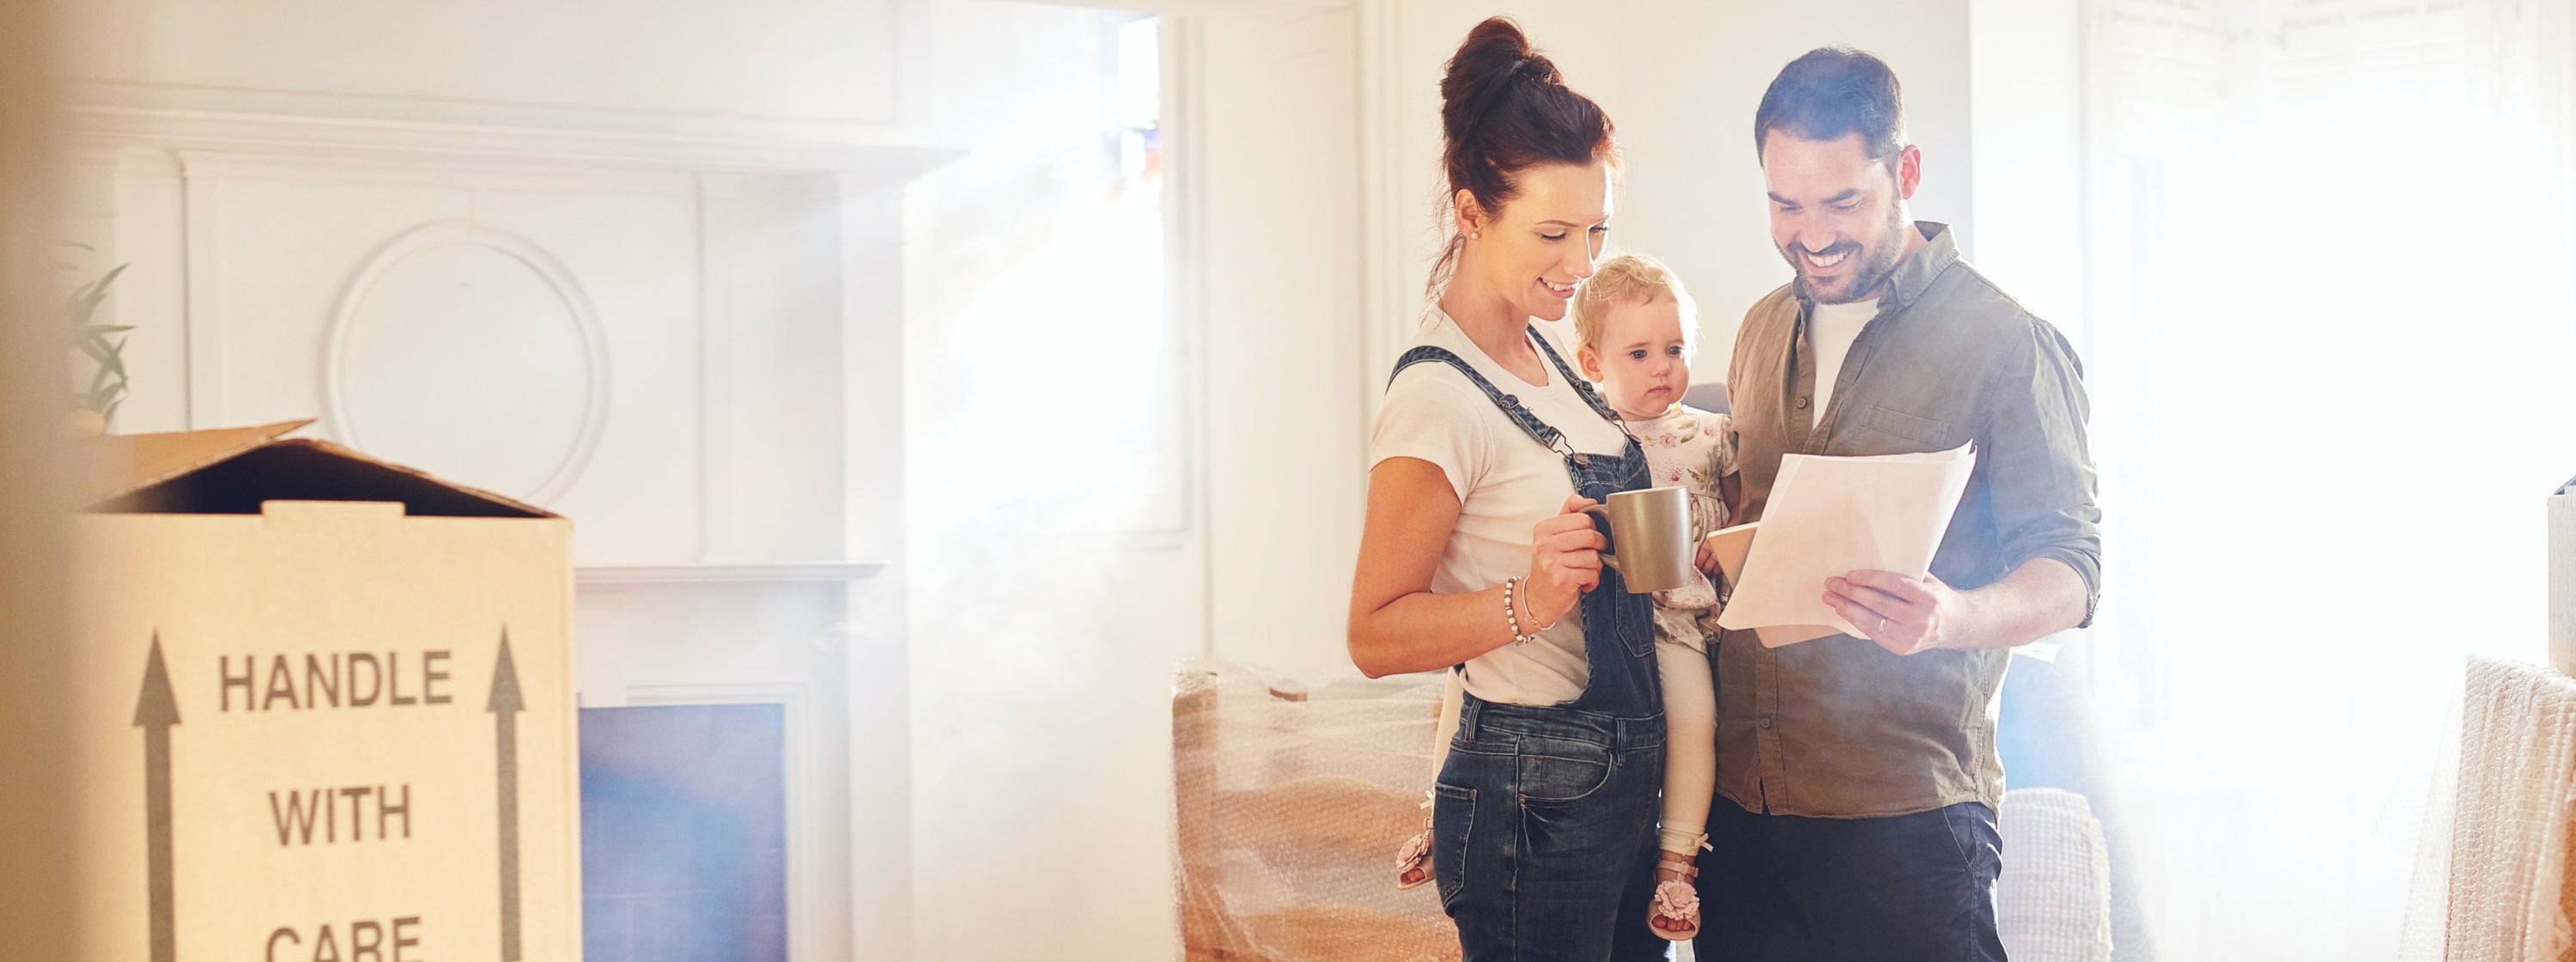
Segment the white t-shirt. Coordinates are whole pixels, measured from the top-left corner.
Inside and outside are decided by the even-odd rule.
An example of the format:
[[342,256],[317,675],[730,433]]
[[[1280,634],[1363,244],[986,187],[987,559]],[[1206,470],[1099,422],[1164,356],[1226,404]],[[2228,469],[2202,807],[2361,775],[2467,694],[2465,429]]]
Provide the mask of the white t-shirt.
[[1879,299],[1842,304],[1818,304],[1814,306],[1808,329],[1813,353],[1817,361],[1814,402],[1809,410],[1812,425],[1820,423],[1831,397],[1847,354],[1861,331],[1877,312]]
[[[1391,457],[1413,457],[1440,467],[1459,498],[1462,510],[1432,579],[1434,593],[1479,592],[1528,573],[1534,526],[1558,513],[1574,489],[1562,455],[1541,446],[1499,409],[1467,376],[1449,364],[1434,361],[1414,364],[1394,377],[1374,425],[1368,454],[1371,467]],[[1476,346],[1446,314],[1433,307],[1423,327],[1405,347],[1438,346],[1457,355],[1540,420],[1559,431],[1574,451],[1615,456],[1624,451],[1628,436],[1584,402],[1566,376],[1542,358],[1548,381],[1541,387],[1508,372]],[[1580,618],[1572,612],[1528,644],[1508,645],[1468,661],[1463,686],[1480,699],[1511,704],[1554,705],[1579,697],[1589,678]],[[1499,623],[1504,616],[1497,603],[1491,616]]]

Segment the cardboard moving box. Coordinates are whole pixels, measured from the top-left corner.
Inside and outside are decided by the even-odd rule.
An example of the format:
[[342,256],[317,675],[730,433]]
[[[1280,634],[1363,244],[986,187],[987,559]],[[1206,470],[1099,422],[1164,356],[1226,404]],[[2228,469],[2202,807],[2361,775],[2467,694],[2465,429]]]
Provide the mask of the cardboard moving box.
[[252,428],[100,438],[83,442],[92,471],[91,507],[74,519],[72,548],[79,687],[68,726],[80,749],[82,928],[96,957],[158,961],[204,959],[280,962],[444,962],[578,959],[581,944],[576,709],[572,688],[570,523],[547,512],[317,441],[283,438],[309,421]]

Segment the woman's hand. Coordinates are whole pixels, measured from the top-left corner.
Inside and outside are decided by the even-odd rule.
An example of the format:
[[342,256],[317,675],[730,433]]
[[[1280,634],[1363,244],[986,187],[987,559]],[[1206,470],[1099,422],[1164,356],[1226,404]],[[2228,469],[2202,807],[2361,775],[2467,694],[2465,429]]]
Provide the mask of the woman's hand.
[[1602,565],[1599,551],[1608,545],[1584,509],[1596,502],[1578,495],[1569,497],[1557,515],[1534,526],[1530,573],[1517,602],[1521,631],[1535,634],[1541,626],[1555,625],[1579,602],[1581,593],[1599,585]]

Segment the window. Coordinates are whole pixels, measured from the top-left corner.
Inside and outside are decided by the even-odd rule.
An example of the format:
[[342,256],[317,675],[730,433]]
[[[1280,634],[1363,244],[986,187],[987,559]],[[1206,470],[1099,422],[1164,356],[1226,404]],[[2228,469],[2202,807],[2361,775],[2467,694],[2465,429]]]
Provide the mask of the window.
[[2088,20],[2090,368],[2106,524],[2106,590],[2093,681],[2160,952],[2170,958],[2367,959],[2394,953],[2421,812],[2465,654],[2541,660],[2544,639],[2542,498],[2576,469],[2576,430],[2563,387],[2576,342],[2565,280],[2576,265],[2576,207],[2571,201],[2567,12],[2534,0],[2102,0]]

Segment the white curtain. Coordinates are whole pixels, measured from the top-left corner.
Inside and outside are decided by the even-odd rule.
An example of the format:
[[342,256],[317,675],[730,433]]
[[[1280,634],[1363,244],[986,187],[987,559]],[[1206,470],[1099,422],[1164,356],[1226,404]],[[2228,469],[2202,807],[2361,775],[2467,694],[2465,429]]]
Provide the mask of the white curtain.
[[2123,834],[2158,956],[2170,959],[2385,959],[2395,956],[2419,821],[2452,725],[2446,717],[2466,654],[2540,661],[2545,653],[2543,498],[2576,471],[2576,165],[2570,165],[2570,0],[2093,0],[2086,12],[2088,362],[2106,518],[2106,596],[2098,626],[2084,642],[2104,768],[2116,773]]

